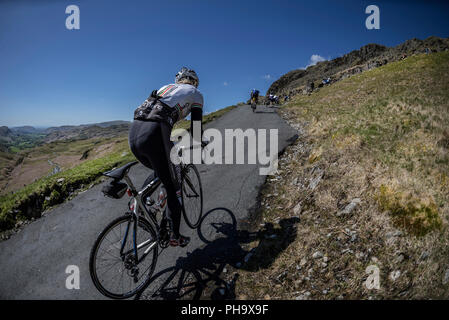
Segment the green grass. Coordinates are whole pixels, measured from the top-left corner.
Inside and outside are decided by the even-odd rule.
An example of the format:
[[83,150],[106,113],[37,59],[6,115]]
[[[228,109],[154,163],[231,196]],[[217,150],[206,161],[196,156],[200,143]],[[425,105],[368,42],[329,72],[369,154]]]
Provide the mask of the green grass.
[[[208,114],[203,116],[203,122],[202,120],[203,125],[213,121],[228,112],[238,107],[236,105],[232,105],[227,107]],[[190,128],[190,120],[182,120],[175,125],[174,129],[182,129],[189,130]]]
[[[12,228],[17,220],[24,220],[32,217],[34,212],[39,212],[51,206],[62,202],[68,197],[70,193],[84,185],[91,183],[99,177],[104,172],[113,168],[134,160],[134,157],[128,148],[126,141],[119,144],[113,153],[102,158],[86,161],[79,165],[71,169],[66,170],[50,177],[41,178],[35,182],[30,184],[14,193],[0,197],[0,230],[4,230]],[[62,183],[57,183],[60,178],[64,179]],[[33,208],[33,212],[29,212],[29,208]]]
[[[429,55],[419,55],[356,75],[321,89],[309,96],[299,96],[286,107],[302,120],[310,121],[314,138],[324,154],[330,155],[346,148],[355,141],[358,148],[351,150],[361,159],[367,159],[386,168],[393,179],[407,178],[395,185],[396,193],[412,193],[416,198],[443,199],[449,200],[447,193],[449,171],[447,152],[447,147],[441,147],[446,142],[449,125],[449,53],[442,52]],[[433,205],[424,206],[414,203],[388,201],[383,192],[378,205],[383,209],[393,206],[395,221],[400,217],[401,224],[414,234],[421,235],[441,226],[438,207]],[[400,173],[401,168],[407,170],[408,174]],[[425,211],[418,211],[416,205]],[[424,190],[431,194],[424,194]]]
[[411,197],[407,197],[399,192],[393,190],[385,185],[381,185],[377,199],[381,210],[390,212],[396,225],[409,231],[416,236],[423,236],[433,230],[442,228],[442,220],[438,212],[438,208],[434,202],[425,203],[422,199]]

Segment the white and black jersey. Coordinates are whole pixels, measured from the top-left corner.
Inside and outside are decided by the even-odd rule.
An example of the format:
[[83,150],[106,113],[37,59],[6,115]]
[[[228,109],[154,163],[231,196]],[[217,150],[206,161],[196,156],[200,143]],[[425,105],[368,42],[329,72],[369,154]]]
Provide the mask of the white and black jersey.
[[171,107],[177,109],[179,116],[178,121],[187,117],[194,108],[200,108],[202,111],[203,105],[203,96],[199,90],[195,86],[188,84],[170,84],[165,86],[164,86],[157,91],[158,96],[162,97],[158,100]]

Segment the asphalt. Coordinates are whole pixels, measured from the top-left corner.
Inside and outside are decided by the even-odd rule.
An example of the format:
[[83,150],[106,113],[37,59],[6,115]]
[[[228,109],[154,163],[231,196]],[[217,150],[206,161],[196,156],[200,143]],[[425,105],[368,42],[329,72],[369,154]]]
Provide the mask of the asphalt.
[[[102,183],[76,196],[73,200],[64,203],[46,213],[43,217],[27,225],[18,233],[0,244],[0,299],[107,299],[95,289],[90,277],[88,264],[90,250],[99,233],[113,219],[123,214],[127,208],[128,196],[115,200],[104,197],[100,191]],[[181,232],[191,237],[191,242],[186,248],[167,248],[160,253],[153,279],[148,287],[136,298],[147,299],[176,299],[213,298],[225,291],[208,293],[207,286],[213,279],[215,286],[228,288],[230,284],[220,284],[220,274],[226,271],[226,264],[237,266],[247,253],[241,247],[242,238],[237,235],[250,224],[258,204],[257,195],[267,176],[259,174],[260,164],[223,164],[205,165],[198,165],[203,186],[205,219],[197,230],[191,230],[182,221]],[[298,133],[281,119],[274,108],[258,106],[256,112],[252,112],[250,107],[245,105],[230,111],[205,127],[214,128],[223,133],[225,129],[278,129],[278,148],[279,152],[296,139]],[[80,271],[80,289],[66,289],[66,268],[70,265],[77,265]],[[139,187],[151,171],[139,164],[130,169],[130,177]]]

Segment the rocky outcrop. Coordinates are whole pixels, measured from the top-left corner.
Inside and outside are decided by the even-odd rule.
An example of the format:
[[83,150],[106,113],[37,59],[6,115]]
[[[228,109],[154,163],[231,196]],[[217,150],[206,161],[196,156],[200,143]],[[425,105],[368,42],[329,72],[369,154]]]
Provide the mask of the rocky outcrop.
[[307,68],[291,71],[284,75],[273,83],[268,90],[266,94],[276,94],[281,96],[287,94],[291,96],[297,94],[308,94],[316,88],[323,86],[322,80],[326,78],[330,78],[329,84],[340,80],[361,72],[384,65],[390,62],[397,61],[411,55],[429,52],[436,52],[449,50],[449,38],[430,37],[424,40],[413,38],[395,47],[390,48],[379,44],[369,44],[351,52],[341,57],[328,61],[323,61]]

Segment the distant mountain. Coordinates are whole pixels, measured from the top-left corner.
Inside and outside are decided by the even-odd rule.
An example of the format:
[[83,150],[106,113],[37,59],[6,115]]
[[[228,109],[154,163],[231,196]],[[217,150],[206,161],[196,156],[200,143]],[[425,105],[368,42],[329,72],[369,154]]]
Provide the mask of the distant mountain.
[[10,137],[12,135],[12,131],[6,126],[1,126],[0,129],[0,137],[7,138],[5,137]]
[[111,121],[101,123],[81,125],[77,126],[70,126],[52,127],[45,130],[46,136],[43,140],[47,143],[59,140],[78,139],[103,138],[107,138],[116,137],[127,133],[129,129],[131,122],[125,121]]
[[66,125],[57,127],[43,128],[37,128],[30,126],[24,126],[9,128],[6,126],[0,127],[0,151],[4,152],[16,150],[15,151],[33,147],[40,144],[52,142],[60,140],[77,140],[95,138],[110,138],[124,135],[128,132],[131,122],[119,120],[99,123],[78,125]]
[[38,129],[32,126],[21,126],[19,127],[11,127],[10,129],[13,133],[18,134],[31,134],[40,133],[44,130],[42,129]]
[[81,126],[96,126],[100,127],[105,128],[118,125],[130,125],[131,122],[130,121],[116,120],[117,121],[100,122],[102,123],[86,124]]
[[114,121],[105,122],[89,124],[73,125],[67,125],[55,127],[50,127],[46,129],[45,130],[46,133],[51,133],[57,131],[67,131],[80,130],[85,129],[91,127],[95,127],[107,128],[112,126],[123,125],[129,126],[132,123],[128,121],[119,120]]
[[396,61],[413,54],[425,53],[428,48],[431,52],[435,52],[449,50],[449,38],[441,38],[432,36],[424,40],[413,38],[395,47],[388,47],[377,44],[369,44],[342,56],[332,60],[319,62],[316,65],[310,66],[306,69],[299,69],[291,71],[285,74],[273,83],[267,91],[267,94],[276,94],[281,96],[285,94],[293,95],[310,91],[311,89],[311,83],[321,83],[321,80],[330,77],[332,83],[350,75],[381,66],[390,62]]

